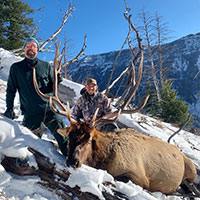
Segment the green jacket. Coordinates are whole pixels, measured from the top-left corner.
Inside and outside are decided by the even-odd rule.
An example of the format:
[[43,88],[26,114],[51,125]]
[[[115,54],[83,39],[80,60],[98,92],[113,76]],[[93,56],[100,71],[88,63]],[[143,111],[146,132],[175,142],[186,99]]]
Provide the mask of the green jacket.
[[[10,69],[7,85],[7,89],[6,100],[7,109],[13,109],[14,101],[15,96],[17,91],[19,92],[20,102],[20,106],[22,113],[26,116],[36,115],[44,113],[45,110],[47,106],[47,101],[41,98],[37,93],[34,87],[33,82],[33,70],[30,64],[29,64],[31,60],[28,60],[26,57],[25,59],[19,62],[13,64]],[[37,80],[39,88],[43,93],[51,93],[53,89],[53,70],[49,63],[43,61],[39,59],[38,58],[35,67]],[[48,105],[48,109],[50,109],[49,107]]]

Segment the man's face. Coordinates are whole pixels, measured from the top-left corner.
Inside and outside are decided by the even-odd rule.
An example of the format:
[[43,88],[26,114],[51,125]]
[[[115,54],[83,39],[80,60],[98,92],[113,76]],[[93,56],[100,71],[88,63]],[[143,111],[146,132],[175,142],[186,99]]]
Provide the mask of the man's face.
[[92,95],[97,91],[98,87],[96,84],[91,83],[85,86],[85,87],[88,93],[88,94]]
[[36,43],[33,41],[31,41],[27,43],[24,49],[25,51],[25,56],[30,59],[34,59],[37,55],[38,51],[38,47]]

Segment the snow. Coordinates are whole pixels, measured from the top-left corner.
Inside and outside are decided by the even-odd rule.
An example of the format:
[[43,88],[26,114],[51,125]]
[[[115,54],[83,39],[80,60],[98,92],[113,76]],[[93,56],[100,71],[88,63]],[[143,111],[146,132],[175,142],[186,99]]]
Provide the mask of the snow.
[[[21,113],[19,107],[19,99],[17,95],[15,102],[15,106],[14,110],[19,117],[15,120],[11,120],[0,114],[0,159],[2,160],[4,156],[18,157],[27,159],[30,166],[38,166],[31,152],[26,148],[29,146],[39,151],[46,156],[50,158],[50,161],[54,162],[59,169],[67,169],[71,174],[67,182],[65,183],[71,187],[79,186],[81,191],[86,192],[90,192],[96,195],[101,199],[104,199],[101,191],[106,191],[112,195],[111,185],[106,186],[102,183],[108,182],[112,183],[117,191],[121,192],[127,195],[130,200],[164,200],[181,200],[181,197],[175,196],[167,196],[159,192],[150,193],[139,186],[134,184],[130,181],[126,183],[115,181],[113,177],[104,170],[98,170],[85,165],[76,170],[66,167],[64,156],[48,141],[54,139],[48,131],[41,140],[34,135],[31,131],[21,125],[22,119]],[[7,172],[0,163],[0,194],[5,193],[8,198],[12,200],[51,200],[60,199],[57,195],[49,191],[37,183],[39,180],[39,176],[18,176]],[[120,115],[120,121],[137,130],[144,134],[155,136],[160,138],[165,141],[175,132],[178,128],[171,125],[141,114],[137,113],[132,116],[124,115]],[[188,156],[192,159],[197,167],[200,168],[200,136],[195,135],[183,130],[173,138],[171,142],[176,145]],[[4,112],[6,108],[5,99],[6,81],[10,65],[14,62],[21,60],[9,52],[2,49],[0,49],[1,66],[3,66],[3,71],[0,71],[0,113]],[[79,92],[82,87],[75,83],[64,79],[63,83],[73,88],[78,98]],[[68,120],[63,118],[67,126],[69,124]],[[195,182],[200,182],[199,177],[197,177]],[[1,200],[6,199],[0,195]]]
[[17,62],[23,59],[20,57],[15,56],[14,54],[8,51],[6,51],[2,48],[0,48],[0,67],[4,67],[3,68],[1,71],[1,79],[5,81],[7,81],[8,74],[9,72],[9,67],[15,62]]

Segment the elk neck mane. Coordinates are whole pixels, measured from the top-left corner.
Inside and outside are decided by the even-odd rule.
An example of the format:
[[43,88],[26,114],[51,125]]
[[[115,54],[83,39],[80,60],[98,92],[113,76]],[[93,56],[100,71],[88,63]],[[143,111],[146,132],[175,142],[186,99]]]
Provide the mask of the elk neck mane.
[[[119,148],[124,148],[126,145],[128,141],[128,138],[126,137],[120,137],[124,134],[128,135],[127,131],[130,129],[122,129],[119,131],[107,133],[105,134],[98,131],[96,133],[93,137],[92,142],[92,148],[93,152],[92,159],[91,163],[90,163],[93,167],[98,168],[104,169],[107,165],[111,158],[113,158],[118,151]],[[140,136],[136,131],[134,135],[132,131],[131,135],[133,136],[133,134],[136,138],[140,137]]]

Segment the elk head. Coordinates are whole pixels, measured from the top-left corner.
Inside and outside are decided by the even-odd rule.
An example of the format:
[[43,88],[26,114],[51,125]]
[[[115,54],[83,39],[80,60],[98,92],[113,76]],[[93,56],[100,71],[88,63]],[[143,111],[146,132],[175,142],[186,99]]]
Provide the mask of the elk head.
[[67,158],[66,163],[68,167],[79,168],[84,163],[86,163],[86,160],[91,159],[88,157],[92,156],[92,139],[94,135],[94,133],[98,130],[96,130],[92,127],[90,127],[90,123],[86,122],[77,122],[79,123],[71,124],[70,126],[70,130],[64,129],[63,130],[61,129],[58,130],[59,133],[65,136],[67,135],[68,137],[67,150]]
[[[118,112],[116,117],[112,120],[107,119],[103,119],[99,120],[98,118],[96,121],[96,117],[99,109],[97,108],[91,122],[84,121],[76,122],[70,119],[72,117],[68,114],[68,118],[70,122],[71,122],[69,127],[62,128],[57,130],[59,134],[60,134],[64,137],[68,137],[67,150],[67,158],[66,163],[68,167],[79,168],[83,163],[86,164],[92,160],[92,153],[95,141],[94,138],[100,133],[95,127],[99,125],[99,123],[103,121],[106,123],[110,122],[115,121],[118,119],[121,110]],[[68,110],[69,108],[69,103],[68,105]]]

